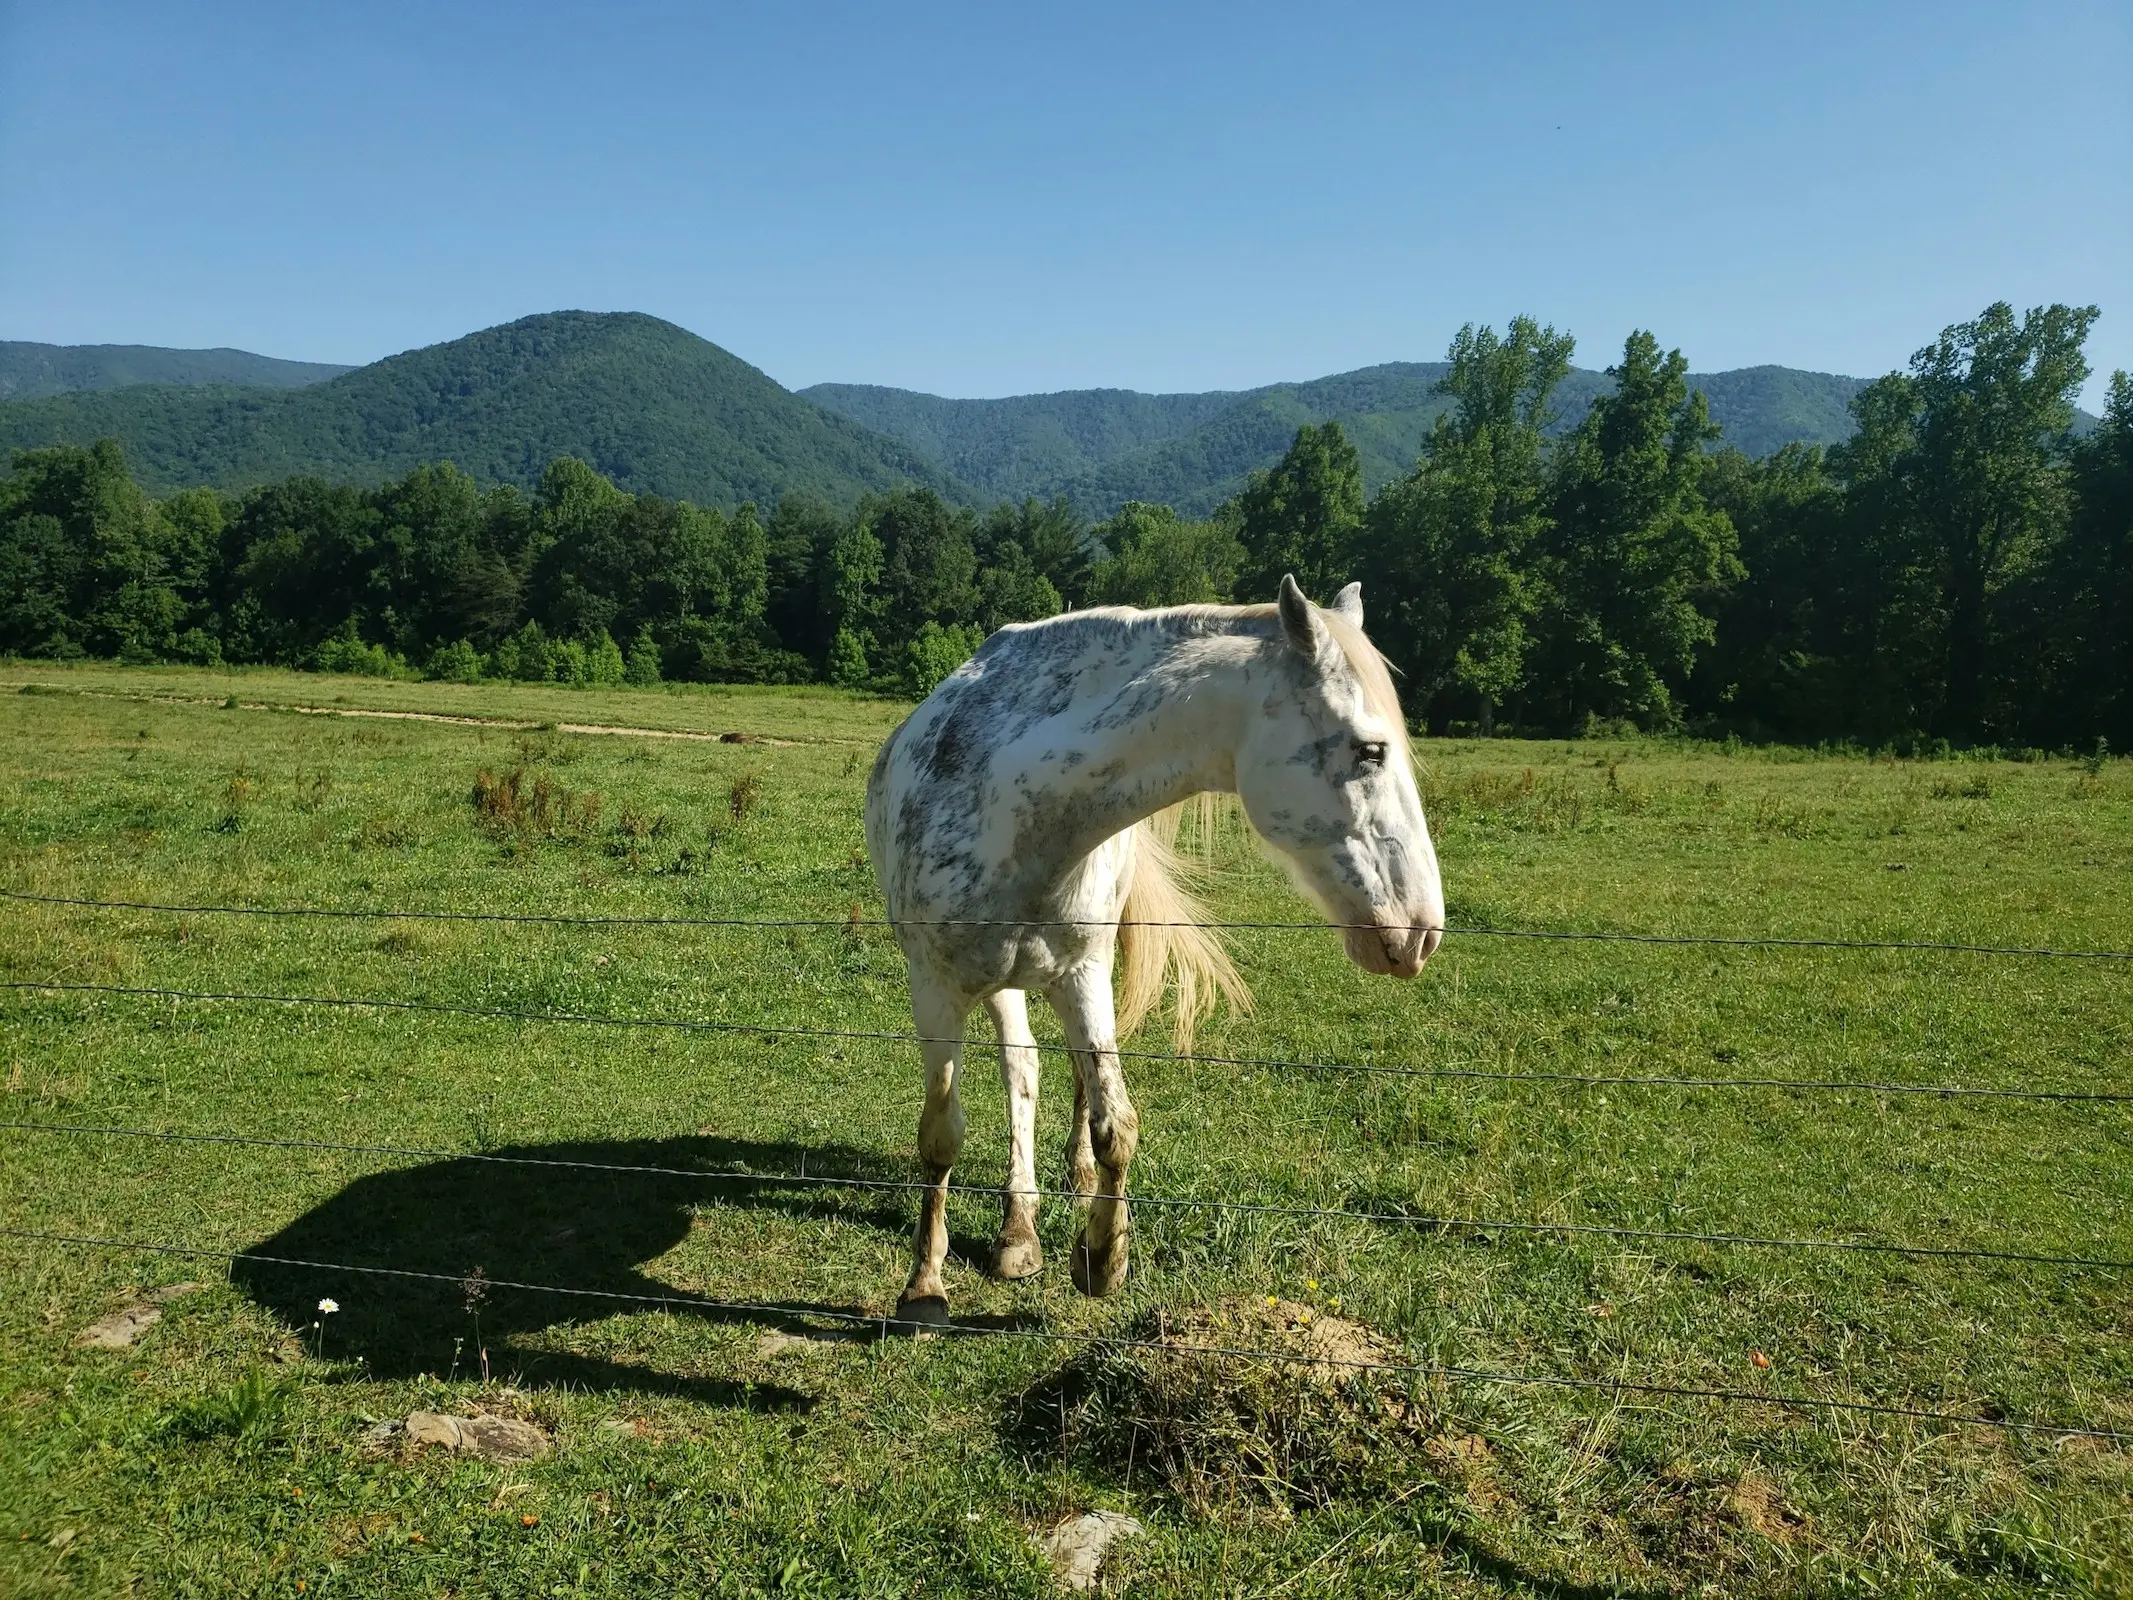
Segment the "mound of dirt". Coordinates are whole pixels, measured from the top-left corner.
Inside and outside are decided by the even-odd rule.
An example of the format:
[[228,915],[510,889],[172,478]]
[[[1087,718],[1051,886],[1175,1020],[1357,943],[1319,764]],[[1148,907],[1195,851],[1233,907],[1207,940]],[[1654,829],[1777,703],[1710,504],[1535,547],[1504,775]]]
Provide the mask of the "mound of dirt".
[[1404,1360],[1397,1344],[1360,1322],[1315,1311],[1296,1302],[1271,1298],[1156,1312],[1133,1331],[1140,1343],[1092,1346],[1017,1398],[1008,1416],[1008,1434],[1033,1456],[1064,1456],[1111,1473],[1128,1486],[1155,1481],[1195,1510],[1241,1501],[1294,1507],[1368,1496],[1443,1468],[1442,1454],[1426,1449],[1438,1430],[1427,1397],[1410,1375],[1373,1369]]

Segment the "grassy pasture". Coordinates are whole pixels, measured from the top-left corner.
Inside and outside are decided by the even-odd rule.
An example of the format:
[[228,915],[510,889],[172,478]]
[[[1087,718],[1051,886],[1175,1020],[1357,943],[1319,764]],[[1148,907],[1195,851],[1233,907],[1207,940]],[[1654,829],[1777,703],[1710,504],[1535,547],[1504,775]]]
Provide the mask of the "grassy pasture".
[[[1028,1531],[1090,1506],[1130,1510],[1149,1532],[1114,1555],[1107,1582],[1130,1594],[2133,1593],[2133,1455],[2095,1442],[1707,1401],[1443,1383],[1406,1386],[1430,1447],[1208,1503],[1140,1459],[1028,1421],[1078,1351],[1043,1339],[766,1340],[894,1305],[912,1206],[892,1192],[479,1163],[471,1155],[900,1180],[915,1172],[916,1052],[885,1043],[0,991],[0,1117],[421,1147],[439,1158],[0,1133],[0,1225],[629,1292],[675,1291],[786,1308],[749,1318],[0,1240],[0,1594],[1045,1594]],[[0,888],[167,901],[841,918],[877,904],[860,843],[860,795],[873,748],[902,708],[818,691],[577,692],[19,663],[0,667]],[[995,1208],[973,1195],[955,1203],[957,1315],[1003,1327],[1097,1335],[1273,1295],[1357,1316],[1423,1363],[1851,1398],[2133,1428],[2133,1294],[2109,1271],[1143,1207],[1128,1290],[1091,1303],[1066,1284],[1067,1211],[1046,1209],[1047,1273],[1010,1287],[978,1273]],[[1140,1061],[1129,1070],[1145,1126],[1138,1189],[1207,1199],[2133,1257],[2132,1107],[1899,1095],[1492,1082]],[[1894,763],[1668,745],[1498,742],[1423,745],[1454,923],[2133,948],[2133,763]],[[2124,963],[1456,938],[1413,986],[1356,974],[1328,933],[1237,933],[1258,1010],[1207,1030],[1209,1054],[1493,1070],[2133,1089],[2133,972]],[[881,930],[587,929],[99,912],[1,902],[0,977],[906,1031],[900,957]],[[556,1434],[554,1455],[515,1467],[362,1450],[371,1421],[481,1398],[526,1409]],[[1215,840],[1212,904],[1240,921],[1307,914],[1246,839]],[[996,1181],[1004,1160],[999,1085],[980,1048],[967,1083],[966,1181]],[[201,1281],[128,1351],[76,1348],[77,1331],[150,1287]],[[755,744],[563,731],[565,723],[778,738]],[[1051,1060],[1039,1142],[1057,1152],[1070,1099]],[[298,707],[489,717],[524,727],[300,713]],[[314,1335],[308,1307],[326,1293],[343,1308]],[[478,775],[520,796],[476,809]]]

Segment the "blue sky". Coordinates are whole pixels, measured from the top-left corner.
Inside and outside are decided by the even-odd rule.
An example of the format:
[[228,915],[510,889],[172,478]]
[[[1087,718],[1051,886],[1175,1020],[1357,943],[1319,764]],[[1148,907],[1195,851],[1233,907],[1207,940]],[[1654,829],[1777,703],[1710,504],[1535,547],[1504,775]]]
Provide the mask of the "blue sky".
[[1581,364],[1605,365],[1632,327],[1647,326],[1705,370],[1765,362],[1872,375],[1994,299],[2101,304],[2092,362],[2133,368],[2133,5],[2107,4],[1681,6],[913,5],[139,5],[0,1],[0,338],[234,347],[354,363],[561,306],[650,311],[711,338],[793,387],[836,378],[976,396],[1097,385],[1173,390],[1235,387],[1441,353],[1458,325],[1530,312],[1577,335]]

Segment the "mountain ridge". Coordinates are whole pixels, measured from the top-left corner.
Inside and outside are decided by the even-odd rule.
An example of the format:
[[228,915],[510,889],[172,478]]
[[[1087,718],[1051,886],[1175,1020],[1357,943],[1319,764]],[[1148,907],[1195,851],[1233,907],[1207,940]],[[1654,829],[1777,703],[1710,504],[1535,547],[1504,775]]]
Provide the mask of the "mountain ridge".
[[347,365],[289,360],[226,347],[192,349],[122,344],[66,345],[0,340],[0,402],[157,384],[192,386],[227,385],[273,388],[297,388],[323,382],[355,369]]
[[[1131,499],[1166,502],[1191,515],[1206,514],[1284,451],[1300,424],[1339,420],[1356,444],[1371,493],[1410,470],[1447,398],[1435,391],[1446,363],[1398,361],[1248,389],[1155,394],[1110,387],[991,398],[951,398],[887,386],[826,383],[791,392],[736,355],[673,324],[643,314],[564,311],[531,316],[349,370],[228,351],[176,351],[157,347],[0,345],[0,372],[38,370],[44,383],[81,380],[68,392],[0,399],[0,449],[118,437],[145,486],[158,493],[203,482],[233,490],[301,472],[366,484],[447,458],[484,481],[529,487],[554,455],[578,455],[630,490],[723,505],[801,492],[842,503],[908,482],[968,503],[1062,496],[1099,518]],[[1849,401],[1868,380],[1769,365],[1690,375],[1731,444],[1761,456],[1793,440],[1830,445],[1850,435]],[[1574,368],[1556,394],[1556,432],[1573,427],[1610,384],[1604,373]],[[183,376],[154,384],[136,381],[143,373]]]
[[584,459],[624,488],[728,507],[799,491],[846,503],[863,493],[913,482],[965,500],[970,488],[899,443],[791,394],[758,369],[689,331],[640,313],[562,312],[533,316],[399,354],[304,388],[150,385],[89,391],[0,404],[0,449],[118,438],[143,485],[155,493],[202,483],[235,490],[299,473],[373,484],[427,462],[450,460],[480,480],[530,488],[551,459],[564,454]]
[[[948,464],[959,476],[1004,499],[1064,495],[1099,516],[1132,499],[1167,502],[1190,514],[1205,514],[1243,486],[1250,472],[1277,460],[1300,424],[1339,420],[1356,444],[1371,493],[1410,470],[1435,417],[1451,403],[1434,388],[1450,367],[1444,362],[1389,362],[1314,379],[1235,391],[1151,395],[1116,389],[1071,390],[987,400],[951,399],[883,386],[819,384],[798,393]],[[1762,456],[1794,440],[1827,445],[1842,441],[1852,431],[1847,402],[1868,380],[1768,365],[1689,376],[1690,385],[1703,389],[1727,440]],[[1555,395],[1557,433],[1574,427],[1610,384],[1604,373],[1574,368]],[[1128,437],[1123,448],[1104,451],[1083,444],[1097,437]]]

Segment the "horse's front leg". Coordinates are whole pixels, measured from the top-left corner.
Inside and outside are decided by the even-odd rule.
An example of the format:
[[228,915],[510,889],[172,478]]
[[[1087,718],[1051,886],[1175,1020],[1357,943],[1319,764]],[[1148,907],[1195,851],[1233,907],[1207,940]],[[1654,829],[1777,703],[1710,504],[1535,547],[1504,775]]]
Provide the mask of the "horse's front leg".
[[1125,1196],[1128,1170],[1137,1147],[1139,1120],[1126,1092],[1117,1050],[1115,1016],[1108,964],[1091,962],[1069,974],[1047,992],[1073,1051],[1080,1098],[1086,1105],[1088,1143],[1096,1166],[1095,1194],[1072,1252],[1071,1271],[1076,1287],[1091,1295],[1108,1295],[1124,1282],[1128,1269],[1129,1213]]
[[947,1247],[946,1209],[949,1180],[964,1138],[965,1119],[959,1096],[959,1078],[966,1004],[914,966],[911,982],[913,1009],[925,1065],[925,1096],[917,1140],[925,1181],[914,1240],[912,1270],[896,1311],[899,1322],[938,1326],[948,1321],[947,1295],[942,1273]]
[[1032,1276],[1042,1269],[1043,1254],[1036,1227],[1038,1207],[1034,1145],[1035,1124],[1041,1060],[1028,1019],[1026,999],[1023,991],[1010,989],[996,992],[985,1000],[1000,1044],[1002,1077],[1010,1137],[1008,1171],[1003,1197],[1003,1226],[994,1253],[994,1273],[1007,1281]]

